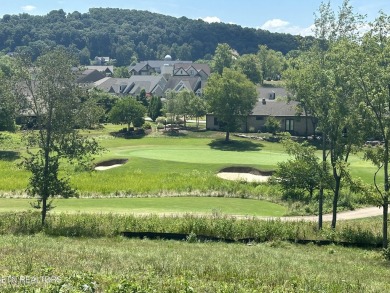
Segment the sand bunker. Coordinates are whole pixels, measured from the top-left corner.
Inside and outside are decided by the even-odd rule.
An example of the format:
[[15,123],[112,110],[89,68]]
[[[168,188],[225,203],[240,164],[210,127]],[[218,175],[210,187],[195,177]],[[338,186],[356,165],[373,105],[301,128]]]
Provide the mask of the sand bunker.
[[94,169],[98,171],[101,171],[110,169],[121,166],[127,162],[129,160],[127,159],[114,159],[112,160],[104,161],[97,164],[96,165]]
[[254,168],[246,167],[231,167],[223,169],[216,175],[222,179],[238,181],[255,182],[267,182],[271,175],[272,175],[272,171],[268,171],[268,172],[258,170]]

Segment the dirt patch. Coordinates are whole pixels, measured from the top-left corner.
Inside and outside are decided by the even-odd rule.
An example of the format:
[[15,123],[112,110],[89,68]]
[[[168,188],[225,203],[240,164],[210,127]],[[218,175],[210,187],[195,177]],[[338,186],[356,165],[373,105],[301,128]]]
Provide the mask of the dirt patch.
[[247,167],[233,166],[235,167],[230,167],[222,169],[217,175],[220,178],[228,180],[240,181],[255,182],[264,182],[268,181],[269,177],[272,175],[273,171],[262,171],[251,167]]
[[97,163],[95,166],[95,170],[100,171],[109,169],[121,166],[127,162],[129,160],[127,159],[111,159],[113,160],[109,160]]

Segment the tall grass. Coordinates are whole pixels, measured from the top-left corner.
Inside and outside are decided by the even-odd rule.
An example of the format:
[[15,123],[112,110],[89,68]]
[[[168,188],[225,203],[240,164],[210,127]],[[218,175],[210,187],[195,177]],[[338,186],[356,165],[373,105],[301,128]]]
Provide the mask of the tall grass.
[[367,221],[340,222],[337,230],[328,229],[326,228],[318,232],[316,223],[300,221],[296,222],[283,222],[279,220],[263,220],[255,218],[240,219],[216,214],[212,216],[196,216],[192,215],[160,217],[155,215],[138,216],[130,215],[106,214],[50,214],[44,227],[39,222],[40,216],[38,212],[27,212],[21,213],[3,214],[0,220],[0,234],[5,235],[9,234],[18,235],[30,235],[42,232],[51,236],[82,237],[114,237],[120,235],[122,231],[139,232],[154,232],[177,233],[201,235],[237,240],[244,239],[259,242],[282,240],[298,241],[303,240],[321,241],[326,240],[337,242],[346,242],[373,245],[381,243],[381,223],[379,218],[375,220]]

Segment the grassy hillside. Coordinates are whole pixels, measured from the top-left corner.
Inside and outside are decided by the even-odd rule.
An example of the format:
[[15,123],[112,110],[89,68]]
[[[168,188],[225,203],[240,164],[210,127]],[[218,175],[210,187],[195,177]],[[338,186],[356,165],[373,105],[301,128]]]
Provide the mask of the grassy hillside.
[[102,238],[98,239],[78,238],[54,238],[41,235],[32,236],[3,236],[0,240],[0,274],[4,276],[48,276],[48,282],[32,284],[20,282],[12,288],[9,284],[2,284],[2,292],[32,292],[33,288],[47,286],[41,292],[350,292],[389,292],[390,288],[388,280],[388,264],[383,261],[380,252],[332,246],[322,247],[311,245],[304,246],[280,242],[272,242],[252,245],[236,244],[138,240],[132,240],[121,238]]

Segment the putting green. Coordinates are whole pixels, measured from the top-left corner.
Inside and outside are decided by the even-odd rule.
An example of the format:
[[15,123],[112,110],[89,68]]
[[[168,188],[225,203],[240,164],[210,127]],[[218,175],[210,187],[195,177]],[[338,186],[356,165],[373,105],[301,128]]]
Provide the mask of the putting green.
[[[260,200],[233,198],[205,197],[163,197],[161,198],[112,198],[90,199],[85,198],[81,199],[74,198],[68,199],[57,199],[52,203],[55,207],[51,212],[57,213],[64,212],[71,213],[76,212],[99,213],[143,213],[194,213],[209,214],[218,213],[230,215],[269,216],[281,216],[285,214],[287,209],[280,205]],[[0,201],[0,212],[23,211],[32,210],[30,203],[34,199],[12,199],[2,198]]]
[[256,151],[224,151],[211,149],[208,147],[167,146],[158,146],[154,147],[146,147],[116,151],[116,154],[123,157],[137,157],[151,159],[170,161],[193,163],[224,164],[252,164],[255,162],[260,162],[265,165],[274,165],[278,162],[286,160],[290,157],[286,154],[278,152],[271,152],[262,150]]

